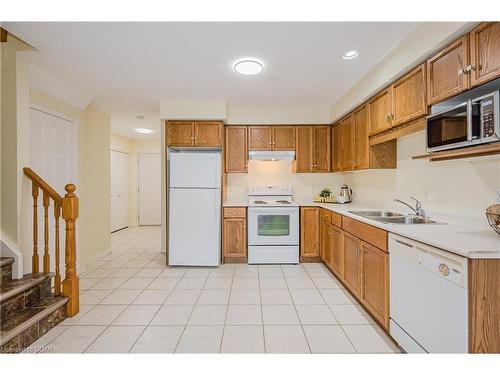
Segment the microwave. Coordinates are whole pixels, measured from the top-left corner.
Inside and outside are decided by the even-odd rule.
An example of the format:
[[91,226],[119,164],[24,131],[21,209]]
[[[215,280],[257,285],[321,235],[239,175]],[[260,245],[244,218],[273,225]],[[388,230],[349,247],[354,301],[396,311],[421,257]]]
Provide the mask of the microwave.
[[426,122],[426,129],[427,151],[432,152],[464,147],[479,144],[500,141],[500,130],[499,119],[500,115],[499,100],[499,90],[488,94],[474,99],[470,99],[464,102],[433,114],[427,117]]

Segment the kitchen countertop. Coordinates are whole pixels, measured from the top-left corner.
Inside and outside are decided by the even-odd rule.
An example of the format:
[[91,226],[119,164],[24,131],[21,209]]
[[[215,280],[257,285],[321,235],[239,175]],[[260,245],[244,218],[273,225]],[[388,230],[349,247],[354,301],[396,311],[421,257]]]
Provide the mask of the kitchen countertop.
[[248,206],[248,202],[246,201],[228,201],[223,203],[223,207],[246,207]]
[[[327,209],[340,214],[399,235],[466,257],[476,259],[500,259],[500,236],[486,223],[486,218],[482,221],[476,219],[442,214],[428,214],[429,218],[447,224],[393,224],[383,223],[354,214],[348,211],[377,210],[384,209],[382,205],[377,206],[372,204],[364,205],[356,203],[340,204],[316,203],[312,201],[299,201],[300,206],[315,206]],[[401,207],[397,212],[406,213],[407,208]]]
[[[365,203],[332,204],[326,203],[317,203],[310,200],[296,200],[300,206],[312,206],[324,208],[365,223],[408,238],[472,259],[500,259],[500,236],[487,224],[486,219],[482,221],[477,219],[435,213],[428,213],[428,217],[444,224],[396,224],[384,223],[354,214],[348,211],[381,210],[386,209],[383,204]],[[223,203],[223,207],[247,207],[249,202],[234,200]],[[409,212],[406,208],[402,207],[391,210],[403,213]]]

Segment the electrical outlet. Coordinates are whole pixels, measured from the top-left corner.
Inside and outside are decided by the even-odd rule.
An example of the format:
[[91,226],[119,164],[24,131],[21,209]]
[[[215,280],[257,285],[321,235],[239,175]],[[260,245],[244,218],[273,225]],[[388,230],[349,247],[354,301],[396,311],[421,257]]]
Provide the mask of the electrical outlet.
[[499,187],[496,191],[496,202],[499,203],[500,203],[500,189]]

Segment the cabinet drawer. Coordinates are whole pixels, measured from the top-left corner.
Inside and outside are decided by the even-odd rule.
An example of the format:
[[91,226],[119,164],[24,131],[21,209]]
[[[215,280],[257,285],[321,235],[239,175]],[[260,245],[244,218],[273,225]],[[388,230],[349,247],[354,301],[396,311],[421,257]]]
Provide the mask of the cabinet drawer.
[[323,220],[328,221],[326,222],[331,223],[332,212],[326,209],[322,208],[320,210],[320,219]]
[[223,214],[224,218],[246,218],[246,207],[227,207],[223,209]]
[[340,228],[342,227],[342,215],[339,214],[334,212],[331,212],[331,223],[336,226]]
[[387,240],[388,236],[386,231],[361,222],[344,216],[342,219],[342,229],[352,234],[370,244],[386,252],[387,252]]

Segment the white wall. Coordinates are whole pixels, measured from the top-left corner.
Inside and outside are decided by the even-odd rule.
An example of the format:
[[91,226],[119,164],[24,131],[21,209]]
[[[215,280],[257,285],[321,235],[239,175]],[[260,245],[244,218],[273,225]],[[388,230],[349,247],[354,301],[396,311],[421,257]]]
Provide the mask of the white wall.
[[315,124],[325,124],[329,122],[329,105],[293,106],[254,106],[228,105],[228,110],[227,123],[230,124]]
[[292,163],[289,161],[255,161],[253,160],[248,162],[248,173],[232,173],[228,174],[227,189],[227,202],[246,202],[248,186],[285,185],[292,186],[294,198],[300,201],[311,201],[315,195],[319,193],[322,188],[327,187],[331,188],[333,192],[338,191],[343,182],[342,175],[329,173],[292,173]]
[[[430,162],[426,160],[412,160],[412,156],[425,153],[425,133],[422,131],[405,137],[398,139],[398,168],[394,170],[377,170],[343,173],[344,181],[351,186],[355,193],[355,200],[371,201],[389,203],[395,198],[410,201],[409,196],[413,196],[422,201],[424,209],[461,215],[485,220],[485,209],[496,201],[495,189],[500,189],[500,157],[488,157],[436,162]],[[406,210],[402,205],[400,210]]]

